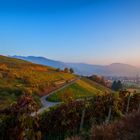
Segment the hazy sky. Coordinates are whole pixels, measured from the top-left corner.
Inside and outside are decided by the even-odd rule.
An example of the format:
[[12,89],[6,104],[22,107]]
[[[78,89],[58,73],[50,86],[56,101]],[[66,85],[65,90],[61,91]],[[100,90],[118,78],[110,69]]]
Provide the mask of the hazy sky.
[[69,62],[85,62],[95,64],[107,64],[115,62],[119,62],[131,64],[140,66],[140,0],[43,0],[0,0],[0,54],[9,55],[26,55],[44,56],[48,58]]

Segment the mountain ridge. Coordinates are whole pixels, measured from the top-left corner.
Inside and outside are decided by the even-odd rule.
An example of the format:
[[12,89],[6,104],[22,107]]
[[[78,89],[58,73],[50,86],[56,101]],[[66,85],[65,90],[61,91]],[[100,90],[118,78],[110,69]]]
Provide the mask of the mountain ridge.
[[57,68],[64,69],[66,67],[72,67],[74,70],[76,74],[83,75],[90,75],[94,74],[106,76],[128,76],[130,77],[135,76],[140,73],[140,68],[135,67],[137,66],[128,65],[130,64],[118,63],[113,63],[109,65],[98,65],[82,63],[68,63],[55,60],[50,59],[40,56],[21,56],[13,55],[15,56],[11,56],[11,57],[20,59],[35,63],[49,66]]

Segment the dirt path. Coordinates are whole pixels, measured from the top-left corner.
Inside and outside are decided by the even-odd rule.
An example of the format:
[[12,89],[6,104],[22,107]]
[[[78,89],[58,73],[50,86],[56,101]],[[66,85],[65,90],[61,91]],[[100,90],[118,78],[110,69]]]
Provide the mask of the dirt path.
[[[60,88],[53,91],[47,95],[44,96],[40,98],[41,102],[43,106],[42,109],[41,107],[37,113],[38,114],[42,113],[43,111],[50,107],[52,107],[61,103],[62,102],[51,102],[46,100],[46,98],[50,96],[50,95],[55,93],[73,84],[78,80],[81,78],[79,77],[77,78],[65,85],[61,87]],[[31,114],[34,115],[34,114],[35,113]]]

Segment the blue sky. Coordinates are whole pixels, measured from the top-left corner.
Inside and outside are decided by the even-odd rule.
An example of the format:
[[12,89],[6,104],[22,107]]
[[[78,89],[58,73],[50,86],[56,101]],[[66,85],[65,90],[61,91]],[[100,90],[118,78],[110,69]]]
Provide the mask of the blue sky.
[[140,0],[43,0],[0,0],[0,54],[7,55],[19,55],[28,56],[26,55],[44,56],[48,58],[59,60],[67,62],[84,62],[94,64],[108,64],[118,62],[126,63],[140,66]]

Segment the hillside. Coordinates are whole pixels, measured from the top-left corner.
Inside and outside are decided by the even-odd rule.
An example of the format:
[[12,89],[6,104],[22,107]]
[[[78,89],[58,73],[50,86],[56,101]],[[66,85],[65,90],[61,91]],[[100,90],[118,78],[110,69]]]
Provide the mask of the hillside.
[[92,97],[96,95],[102,95],[106,92],[111,93],[112,91],[104,86],[101,85],[86,78],[82,78],[80,79],[73,84],[68,87],[64,88],[64,89],[53,94],[48,97],[47,100],[50,101],[55,102],[60,101],[64,101],[68,98],[70,97],[74,99],[77,99],[87,97]]
[[[76,76],[72,74],[63,72],[57,72],[55,68],[50,67],[32,63],[27,61],[8,57],[2,56],[0,56],[0,101],[1,103],[0,108],[2,108],[6,107],[15,101],[16,101],[19,96],[24,93],[28,93],[33,95],[37,101],[38,102],[40,102],[39,97],[40,97],[47,94],[65,84],[71,80],[72,79],[76,78]],[[105,92],[111,92],[109,89],[101,85],[89,80],[85,78],[82,78],[75,83],[66,88],[59,92],[51,95],[48,100],[53,101],[57,101],[66,100],[64,99],[68,97],[66,96],[70,96],[75,99],[84,97],[88,97],[93,96],[97,94],[101,94]]]
[[7,107],[7,105],[9,105],[14,101],[16,101],[17,97],[21,95],[23,92],[32,94],[37,98],[60,86],[62,85],[56,84],[58,85],[55,84],[59,82],[62,84],[63,82],[63,84],[71,79],[75,78],[75,75],[74,75],[67,73],[61,72],[57,72],[56,69],[50,67],[34,64],[26,61],[8,57],[2,56],[0,56],[0,104],[1,102],[0,108]]
[[83,75],[94,75],[92,74],[107,76],[126,76],[130,77],[131,76],[135,76],[140,73],[140,68],[138,68],[134,66],[126,64],[119,63],[115,63],[108,65],[95,65],[83,63],[66,63],[59,61],[52,60],[44,57],[40,57],[30,56],[26,57],[20,56],[13,56],[14,58],[18,58],[29,61],[35,63],[50,66],[57,68],[61,68],[61,69],[65,67],[72,67],[74,70],[76,74]]

